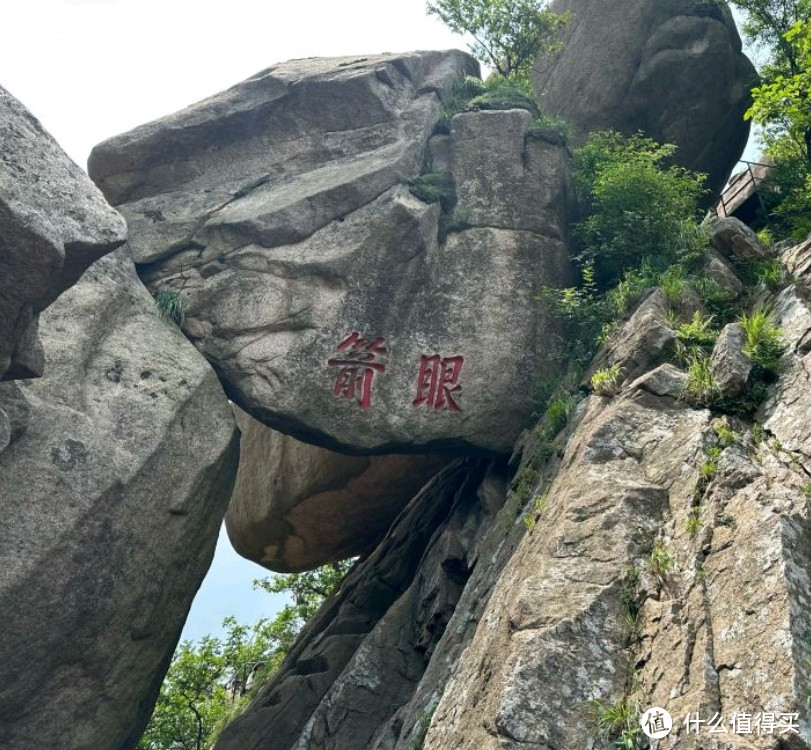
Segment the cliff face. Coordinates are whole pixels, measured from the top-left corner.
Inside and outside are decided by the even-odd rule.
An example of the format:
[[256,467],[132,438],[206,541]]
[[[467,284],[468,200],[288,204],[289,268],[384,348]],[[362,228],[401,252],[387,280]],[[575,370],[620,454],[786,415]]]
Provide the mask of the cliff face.
[[[750,748],[807,747],[808,628],[809,362],[808,246],[786,250],[781,259],[798,280],[771,302],[787,343],[777,379],[755,420],[721,417],[684,399],[687,375],[672,364],[676,336],[665,291],[653,291],[595,359],[591,371],[616,366],[617,387],[582,399],[562,432],[533,416],[536,381],[566,371],[561,321],[537,303],[538,290],[571,284],[572,153],[563,138],[522,109],[451,112],[461,77],[478,72],[470,56],[451,51],[290,62],[275,66],[210,99],[97,146],[90,174],[129,224],[127,244],[98,261],[125,240],[121,220],[15,102],[0,96],[0,140],[15,159],[0,159],[0,258],[13,272],[0,278],[0,378],[44,377],[0,387],[0,545],[0,601],[6,614],[0,648],[0,736],[9,750],[124,750],[137,744],[193,596],[208,565],[237,471],[236,431],[223,390],[251,415],[228,528],[241,552],[273,569],[298,570],[358,552],[365,557],[306,629],[281,669],[216,745],[221,750],[393,750],[481,748],[580,749],[612,745],[593,708],[634,701],[702,715],[750,710],[801,714],[801,733],[752,739]],[[634,123],[642,101],[654,135],[688,145],[717,136],[738,113],[748,73],[726,14],[714,3],[634,4],[645,52],[628,95],[607,87],[606,124],[620,110]],[[744,292],[729,256],[768,258],[756,239],[734,223],[713,226],[705,273],[736,296]],[[673,115],[692,89],[674,101],[651,93],[651,80],[678,79],[685,66],[726,65],[719,96],[702,92],[687,118]],[[751,368],[734,324],[720,338],[711,363],[727,396],[745,387]],[[697,146],[689,164],[720,179],[740,154],[740,123],[723,150]],[[570,51],[595,34],[588,19],[574,28]],[[42,351],[36,343],[36,314],[72,285],[42,316]],[[671,736],[671,747],[694,747],[680,727]],[[687,294],[679,311],[702,310],[701,298]],[[77,197],[78,206],[22,185]],[[171,311],[185,336],[164,318]]]
[[[380,547],[357,567],[308,628],[281,671],[218,741],[217,750],[292,749],[357,750],[552,748],[577,750],[613,744],[599,729],[594,700],[610,705],[630,697],[642,706],[665,706],[675,722],[667,747],[739,747],[733,740],[712,737],[713,745],[697,745],[682,723],[689,713],[708,720],[718,713],[728,724],[735,712],[774,712],[780,721],[793,721],[798,731],[755,735],[748,748],[809,747],[807,711],[811,577],[808,488],[811,465],[808,429],[811,319],[807,244],[784,252],[784,263],[801,277],[771,301],[787,345],[776,384],[754,420],[719,417],[684,400],[686,374],[671,364],[649,365],[610,398],[592,394],[579,404],[548,460],[538,466],[536,438],[527,437],[519,477],[530,464],[535,485],[529,494],[506,493],[504,465],[462,464],[444,471],[401,515]],[[624,347],[618,362],[630,373],[629,341],[645,344],[652,326],[668,323],[634,315],[614,340]]]

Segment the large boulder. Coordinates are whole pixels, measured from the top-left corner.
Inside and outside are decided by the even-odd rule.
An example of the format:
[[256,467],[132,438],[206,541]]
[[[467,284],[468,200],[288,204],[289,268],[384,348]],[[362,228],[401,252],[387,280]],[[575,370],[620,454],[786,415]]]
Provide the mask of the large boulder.
[[438,448],[507,453],[521,429],[530,425],[534,382],[558,367],[551,355],[550,328],[534,298],[540,286],[568,283],[571,274],[566,246],[569,158],[564,146],[524,137],[532,118],[524,111],[469,113],[453,118],[448,149],[458,202],[452,215],[414,196],[405,183],[418,176],[429,157],[428,142],[456,79],[477,69],[473,59],[457,51],[291,62],[276,66],[207,101],[99,145],[90,157],[90,174],[129,222],[131,242],[142,278],[154,292],[173,290],[185,307],[184,332],[213,364],[233,400],[266,425],[331,449],[364,453],[429,452]]
[[564,50],[551,62],[540,59],[531,76],[541,111],[566,118],[583,134],[612,128],[630,135],[640,130],[661,143],[672,143],[679,147],[675,158],[687,168],[708,174],[707,186],[712,196],[719,194],[746,145],[750,125],[742,119],[750,103],[750,89],[757,76],[752,63],[743,55],[741,41],[727,3],[714,0],[635,0],[553,0],[552,9],[571,13],[572,19],[563,36]]
[[125,221],[106,201],[84,172],[74,163],[20,102],[0,86],[0,380],[36,377],[42,374],[43,352],[37,334],[39,313],[76,281],[90,264],[126,241]]
[[267,427],[236,407],[237,423],[241,432],[239,471],[226,516],[226,527],[231,543],[241,555],[277,572],[293,572],[313,569],[327,563],[359,555],[374,548],[397,516],[428,480],[447,463],[447,458],[431,455],[350,456],[301,442]]
[[0,406],[10,428],[0,428],[0,609],[4,614],[0,644],[0,734],[4,750],[121,750],[134,746],[147,720],[193,598],[208,567],[236,473],[238,441],[231,410],[213,371],[173,325],[162,319],[123,248],[97,262],[43,314],[42,334],[47,364],[43,379],[0,385]]

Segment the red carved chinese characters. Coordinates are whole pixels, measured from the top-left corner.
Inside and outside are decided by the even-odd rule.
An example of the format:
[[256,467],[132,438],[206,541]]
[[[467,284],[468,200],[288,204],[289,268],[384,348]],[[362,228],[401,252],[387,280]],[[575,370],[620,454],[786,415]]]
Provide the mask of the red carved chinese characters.
[[345,398],[350,401],[356,400],[360,408],[365,410],[371,407],[371,389],[375,373],[384,373],[386,368],[384,361],[388,355],[388,350],[385,345],[385,338],[379,337],[369,342],[356,330],[337,345],[336,350],[341,356],[328,359],[328,367],[340,367],[333,391],[335,398]]
[[458,383],[464,360],[462,356],[443,358],[438,355],[421,357],[417,386],[417,395],[413,402],[414,407],[425,405],[434,410],[439,411],[445,409],[455,412],[462,411],[454,398],[461,392],[461,387]]

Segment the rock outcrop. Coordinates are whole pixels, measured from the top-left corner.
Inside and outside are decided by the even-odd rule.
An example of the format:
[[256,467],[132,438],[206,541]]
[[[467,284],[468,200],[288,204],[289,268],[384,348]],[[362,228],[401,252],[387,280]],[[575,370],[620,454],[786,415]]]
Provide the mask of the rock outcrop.
[[43,352],[38,336],[38,314],[74,283],[93,262],[123,243],[126,238],[126,226],[122,217],[108,205],[98,190],[79,167],[73,163],[40,124],[17,99],[0,86],[0,381],[36,377],[42,374]]
[[569,201],[569,156],[565,146],[525,137],[532,117],[523,110],[463,114],[453,118],[447,152],[457,205],[443,214],[439,203],[423,203],[407,187],[430,160],[428,142],[456,79],[477,69],[474,60],[459,52],[443,52],[292,62],[275,66],[221,94],[98,146],[90,157],[90,175],[129,221],[130,242],[142,278],[154,292],[170,290],[182,299],[185,310],[184,332],[213,364],[232,399],[265,425],[325,447],[359,453],[430,452],[438,448],[505,454],[532,417],[531,391],[535,380],[556,368],[550,343],[554,331],[532,299],[541,285],[561,285],[571,280],[566,242]]
[[674,143],[678,148],[676,160],[691,170],[708,174],[707,186],[712,197],[719,194],[746,145],[750,125],[742,119],[750,103],[750,88],[757,79],[754,67],[743,54],[741,41],[727,3],[714,0],[641,0],[630,3],[625,0],[553,0],[552,9],[573,15],[563,35],[564,50],[552,61],[539,60],[532,74],[533,86],[542,112],[567,118],[584,136],[590,132],[613,129],[630,135],[640,131],[662,143]]
[[123,248],[96,263],[42,315],[41,333],[47,360],[43,379],[0,385],[0,508],[0,608],[3,613],[0,664],[0,743],[5,750],[107,750],[133,748],[147,720],[194,595],[208,567],[236,472],[239,445],[231,410],[213,371],[172,324],[162,319]]
[[[617,735],[600,728],[597,706],[667,707],[674,720],[667,744],[671,748],[811,748],[808,713],[811,547],[808,542],[811,451],[808,428],[811,343],[807,246],[786,250],[782,258],[799,279],[774,300],[774,314],[787,344],[776,382],[754,421],[717,415],[691,405],[684,392],[689,376],[670,363],[654,365],[612,398],[591,395],[578,405],[567,428],[554,441],[540,428],[523,441],[524,459],[505,502],[503,467],[461,463],[444,471],[402,514],[378,549],[349,575],[338,595],[323,606],[275,678],[221,737],[216,750],[467,750],[578,750],[613,746]],[[753,731],[741,745],[730,724],[734,713],[774,714],[775,730]],[[624,349],[640,322],[635,315],[615,340]],[[720,739],[707,725],[717,713],[728,731]],[[703,721],[688,734],[684,721],[688,714]],[[608,351],[606,361],[623,362],[622,354]]]
[[330,562],[347,559],[372,550],[380,541],[398,515],[433,475],[449,461],[440,455],[349,456],[304,443],[266,427],[235,407],[237,422],[241,432],[239,470],[226,517],[226,527],[231,544],[243,556],[277,572],[293,572],[313,569]]

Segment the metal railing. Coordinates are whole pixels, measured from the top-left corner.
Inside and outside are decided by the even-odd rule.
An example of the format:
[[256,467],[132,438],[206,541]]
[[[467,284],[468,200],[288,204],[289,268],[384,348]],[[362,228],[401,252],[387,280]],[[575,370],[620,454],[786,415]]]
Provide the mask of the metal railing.
[[[766,208],[758,189],[759,182],[761,182],[763,178],[758,179],[753,170],[753,167],[761,167],[770,168],[772,164],[742,160],[737,163],[746,164],[746,169],[743,173],[739,174],[735,182],[730,183],[721,194],[714,206],[715,213],[720,217],[719,207],[723,209],[723,217],[729,216],[728,207],[737,197],[751,186],[753,186],[753,192],[757,197],[761,208],[765,214]],[[737,189],[732,190],[733,186]]]

